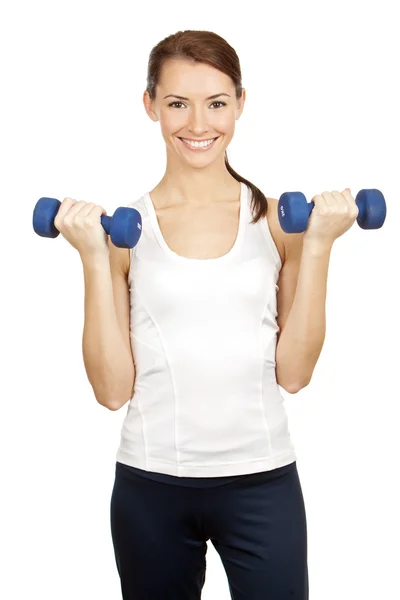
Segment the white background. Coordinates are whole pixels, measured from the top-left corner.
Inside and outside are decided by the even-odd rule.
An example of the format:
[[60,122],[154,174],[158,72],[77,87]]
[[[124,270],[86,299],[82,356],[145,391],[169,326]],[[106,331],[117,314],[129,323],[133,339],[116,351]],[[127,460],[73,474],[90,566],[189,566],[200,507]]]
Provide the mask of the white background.
[[[98,404],[85,374],[81,350],[84,308],[83,270],[78,252],[60,235],[56,240],[41,238],[32,231],[32,211],[40,196],[71,197],[103,205],[109,215],[156,185],[165,172],[165,146],[158,125],[147,117],[142,102],[149,52],[163,38],[182,29],[207,29],[224,37],[238,52],[247,101],[228,151],[231,167],[276,199],[285,191],[301,191],[309,198],[326,190],[379,188],[387,200],[387,220],[381,230],[364,231],[356,224],[334,244],[329,267],[326,340],[310,385],[293,396],[283,391],[307,511],[310,600],[395,598],[398,593],[399,485],[399,252],[397,227],[400,218],[398,181],[399,151],[399,23],[395,1],[220,2],[150,3],[127,1],[11,1],[0,4],[1,87],[1,320],[2,388],[1,449],[1,596],[10,600],[29,598],[68,600],[113,600],[121,597],[110,532],[109,511],[120,428],[128,405],[113,413]],[[209,542],[203,599],[229,600],[228,583],[219,556]]]

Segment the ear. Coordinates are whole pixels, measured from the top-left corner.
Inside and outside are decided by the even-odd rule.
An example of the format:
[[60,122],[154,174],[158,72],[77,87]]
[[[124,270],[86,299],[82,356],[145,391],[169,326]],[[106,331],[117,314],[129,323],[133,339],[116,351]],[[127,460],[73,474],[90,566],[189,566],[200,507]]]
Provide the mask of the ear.
[[246,91],[243,87],[242,89],[242,94],[240,98],[237,101],[236,120],[239,119],[242,113],[244,108],[244,104],[246,99]]
[[143,102],[146,112],[150,118],[154,121],[158,121],[158,117],[154,111],[154,101],[150,99],[149,93],[146,89],[143,95]]

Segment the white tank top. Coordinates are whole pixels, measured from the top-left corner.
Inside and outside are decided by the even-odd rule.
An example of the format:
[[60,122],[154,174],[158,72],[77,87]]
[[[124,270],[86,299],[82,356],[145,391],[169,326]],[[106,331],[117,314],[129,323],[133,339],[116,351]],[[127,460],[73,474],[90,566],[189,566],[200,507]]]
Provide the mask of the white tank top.
[[139,242],[132,250],[128,282],[130,291],[130,334],[136,373],[134,388],[123,423],[117,461],[143,470],[184,477],[216,477],[255,473],[276,468],[294,462],[296,457],[288,429],[288,420],[275,373],[275,357],[278,326],[276,321],[277,309],[276,293],[281,260],[265,217],[251,225],[251,189],[241,182],[239,231],[234,244],[228,253],[218,258],[196,259],[183,257],[170,249],[163,238],[149,193],[126,205],[138,210],[142,217],[142,232]]

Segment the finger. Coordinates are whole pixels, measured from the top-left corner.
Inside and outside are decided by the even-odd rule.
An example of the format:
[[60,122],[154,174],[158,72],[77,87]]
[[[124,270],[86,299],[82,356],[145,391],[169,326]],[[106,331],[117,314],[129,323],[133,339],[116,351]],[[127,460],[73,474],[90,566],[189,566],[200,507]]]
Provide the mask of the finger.
[[56,216],[54,220],[54,225],[58,230],[60,226],[63,221],[65,216],[71,208],[75,205],[76,201],[76,200],[70,197],[65,197],[61,203]]
[[346,188],[342,193],[344,197],[350,208],[351,213],[357,218],[357,217],[359,213],[359,209],[354,198],[353,197],[349,188]]
[[[87,203],[85,207],[83,207],[81,211],[75,215],[75,219],[79,220],[80,225],[85,227],[87,223],[91,225],[96,223],[101,224],[101,215],[106,213],[105,209],[101,206],[94,203]],[[83,219],[83,221],[80,220]]]
[[96,204],[92,202],[91,202],[83,204],[79,212],[79,216],[83,216],[82,217],[89,215],[96,207]]
[[326,205],[330,206],[335,205],[337,204],[337,200],[333,194],[327,191],[326,191],[322,193],[322,195],[325,201]]
[[[81,209],[79,210],[79,216],[87,216],[92,214],[93,213],[98,213],[99,215],[104,214],[106,214],[106,210],[101,205],[97,205],[97,204],[93,202],[88,202],[90,203],[85,202]],[[85,201],[80,201],[83,202]]]
[[326,206],[326,202],[322,195],[317,194],[317,195],[314,196],[311,201],[314,202],[315,207],[317,207],[321,208],[325,206]]
[[104,214],[107,215],[107,213],[105,209],[100,205],[95,205],[95,206],[92,212],[94,211],[99,212],[100,215]]
[[67,214],[69,218],[73,218],[78,213],[85,207],[87,203],[82,200],[78,200],[80,201],[75,201],[75,202],[69,209]]
[[63,224],[68,227],[69,226],[71,226],[75,218],[82,209],[86,204],[86,202],[82,200],[78,201],[76,201],[69,209],[64,216],[63,220]]
[[347,202],[352,206],[354,207],[355,203],[355,199],[353,197],[349,188],[345,188],[347,189],[343,190],[342,194]]
[[333,192],[332,190],[332,195],[335,199],[337,204],[343,206],[347,211],[349,207],[347,201],[343,195],[343,194],[336,190],[334,190]]
[[58,215],[64,215],[71,207],[75,205],[76,201],[76,200],[70,197],[66,197],[61,203],[60,207],[59,208]]

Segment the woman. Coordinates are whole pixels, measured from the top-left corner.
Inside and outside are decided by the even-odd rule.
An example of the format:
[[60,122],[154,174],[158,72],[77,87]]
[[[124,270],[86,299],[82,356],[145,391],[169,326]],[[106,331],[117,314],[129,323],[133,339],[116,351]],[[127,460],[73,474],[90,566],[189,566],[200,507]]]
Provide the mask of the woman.
[[99,223],[102,207],[65,198],[55,223],[81,253],[85,277],[85,324],[83,344],[86,371],[99,403],[115,411],[129,401],[117,456],[115,480],[111,501],[111,524],[114,549],[124,600],[199,600],[205,579],[207,543],[210,539],[222,559],[233,600],[308,599],[307,532],[305,508],[284,406],[278,384],[291,394],[308,385],[324,341],[327,270],[333,241],[353,225],[359,211],[349,191],[318,194],[305,234],[286,235],[279,226],[276,199],[266,198],[257,187],[236,173],[225,155],[245,103],[239,60],[233,48],[221,37],[209,31],[182,31],[163,40],[151,51],[144,107],[152,121],[159,121],[167,152],[167,166],[163,178],[154,189],[128,205],[140,211],[144,227],[138,245],[131,251],[112,246]]

